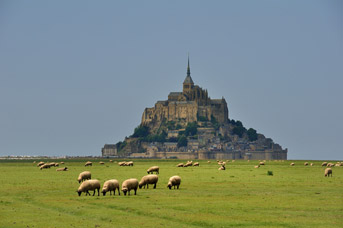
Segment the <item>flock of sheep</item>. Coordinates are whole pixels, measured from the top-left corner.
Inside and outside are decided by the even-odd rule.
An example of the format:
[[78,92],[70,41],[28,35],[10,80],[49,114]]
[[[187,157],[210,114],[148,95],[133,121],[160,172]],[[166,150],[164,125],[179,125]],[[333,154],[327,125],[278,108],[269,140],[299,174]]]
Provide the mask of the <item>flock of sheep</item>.
[[[121,190],[126,196],[126,194],[130,195],[130,191],[134,190],[135,196],[138,188],[146,187],[148,189],[150,185],[154,185],[153,187],[155,190],[158,180],[159,168],[158,166],[151,166],[147,171],[148,175],[142,177],[140,181],[134,178],[129,179],[125,180],[122,184]],[[101,185],[99,181],[95,179],[91,179],[91,172],[85,171],[80,173],[77,179],[80,185],[77,192],[80,197],[83,191],[86,195],[90,195],[89,191],[93,191],[93,197],[97,191],[99,197],[100,194],[100,189]],[[120,186],[119,181],[115,179],[111,179],[104,182],[102,190],[104,197],[108,191],[110,195],[115,194],[116,190],[120,196]],[[343,166],[343,162],[337,162],[336,164],[325,162],[323,162],[321,166],[323,167],[327,167],[324,172],[324,176],[326,177],[332,176],[332,169],[329,167],[338,166]],[[167,186],[170,190],[173,187],[179,189],[179,187],[182,179],[178,176],[173,176],[169,178]],[[59,167],[59,163],[52,162],[50,163],[39,162],[37,165],[40,169],[47,169],[51,167]],[[199,162],[188,161],[185,163],[178,163],[177,167],[199,166]],[[229,162],[229,160],[225,161],[221,161],[217,160],[217,164],[221,166],[217,170],[225,170],[226,162]],[[133,166],[133,161],[128,162],[124,161],[122,162],[118,162],[118,166]],[[68,171],[68,167],[65,167],[56,169],[56,171]],[[259,168],[260,166],[265,165],[265,161],[260,161],[258,165],[254,168]],[[85,167],[90,166],[93,164],[90,160],[85,163]],[[307,166],[310,164],[306,161],[303,166]],[[289,166],[293,166],[296,164],[292,162]],[[104,162],[99,162],[100,165],[104,165]],[[64,162],[60,162],[60,164],[64,164]],[[315,164],[311,163],[310,165],[312,166]],[[110,162],[114,162],[111,159]],[[233,159],[232,162],[236,162]],[[208,163],[212,163],[209,160]]]
[[[139,183],[137,179],[132,178],[125,180],[122,184],[121,190],[126,196],[126,194],[130,195],[130,191],[134,190],[135,196],[138,188],[146,187],[148,189],[149,185],[154,185],[153,188],[155,189],[158,181],[158,177],[159,171],[159,166],[151,166],[147,171],[148,175],[142,177]],[[100,182],[95,179],[91,179],[91,172],[85,171],[80,173],[78,178],[78,182],[81,183],[77,191],[77,192],[80,197],[82,192],[86,193],[86,195],[90,195],[89,191],[93,191],[93,197],[97,191],[99,197],[100,194]],[[120,189],[119,191],[120,186],[119,181],[115,179],[111,179],[104,182],[102,190],[104,197],[109,191],[111,196],[113,191],[114,196],[117,189],[118,195],[120,195]],[[178,176],[171,176],[167,185],[170,190],[174,185],[178,190],[181,183],[181,178]],[[125,165],[126,166],[133,166],[133,162],[120,162],[119,165],[121,166]],[[91,162],[87,162],[85,166],[92,166]],[[155,172],[157,174],[152,174]]]

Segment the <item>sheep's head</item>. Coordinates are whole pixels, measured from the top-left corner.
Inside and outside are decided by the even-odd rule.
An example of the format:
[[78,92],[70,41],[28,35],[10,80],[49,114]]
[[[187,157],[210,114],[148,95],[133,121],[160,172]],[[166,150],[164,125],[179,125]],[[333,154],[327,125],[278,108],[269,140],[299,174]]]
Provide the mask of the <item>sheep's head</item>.
[[128,191],[128,190],[125,186],[123,189],[122,187],[122,192],[123,192],[125,196],[126,194]]
[[172,185],[170,181],[167,186],[170,190],[172,187]]
[[81,191],[79,190],[75,191],[78,193],[78,196],[81,196]]
[[142,183],[139,183],[139,189],[141,189],[143,185]]
[[106,191],[104,190],[102,190],[103,196],[107,195],[106,194]]

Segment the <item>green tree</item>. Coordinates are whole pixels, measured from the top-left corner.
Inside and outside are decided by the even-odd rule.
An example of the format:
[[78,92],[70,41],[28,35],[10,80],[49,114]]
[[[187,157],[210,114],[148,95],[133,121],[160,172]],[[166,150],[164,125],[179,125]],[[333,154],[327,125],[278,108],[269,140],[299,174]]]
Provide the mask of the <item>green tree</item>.
[[142,137],[143,138],[149,135],[149,127],[140,125],[141,126],[136,127],[134,131],[133,135],[131,135],[131,137],[138,138]]
[[242,137],[244,133],[246,130],[243,126],[235,126],[233,129],[233,134],[238,135],[240,137]]
[[251,141],[256,141],[258,137],[256,130],[252,128],[249,128],[247,132],[247,134],[250,142]]
[[183,147],[187,146],[188,142],[186,137],[183,135],[179,137],[178,140],[177,146],[179,147]]
[[188,136],[192,136],[197,134],[197,123],[195,122],[191,122],[193,123],[188,123],[186,128],[185,131],[185,135]]

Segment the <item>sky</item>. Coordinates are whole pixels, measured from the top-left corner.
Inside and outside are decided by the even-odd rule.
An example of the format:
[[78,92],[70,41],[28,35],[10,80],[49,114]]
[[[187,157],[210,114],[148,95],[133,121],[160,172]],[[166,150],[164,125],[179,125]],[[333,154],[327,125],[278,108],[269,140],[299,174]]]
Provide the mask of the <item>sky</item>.
[[198,0],[180,1],[45,1],[13,1],[1,0],[0,5],[0,155],[100,156],[103,144],[114,144],[132,134],[135,127],[139,125],[145,107],[153,107],[157,100],[166,100],[169,92],[182,91],[182,83],[186,75],[188,52],[190,57],[191,75],[194,83],[207,90],[211,98],[225,98],[228,104],[229,118],[242,121],[245,128],[253,128],[288,150],[288,159],[343,160],[342,138],[343,134],[343,1],[337,0],[323,1],[319,0],[203,1]]

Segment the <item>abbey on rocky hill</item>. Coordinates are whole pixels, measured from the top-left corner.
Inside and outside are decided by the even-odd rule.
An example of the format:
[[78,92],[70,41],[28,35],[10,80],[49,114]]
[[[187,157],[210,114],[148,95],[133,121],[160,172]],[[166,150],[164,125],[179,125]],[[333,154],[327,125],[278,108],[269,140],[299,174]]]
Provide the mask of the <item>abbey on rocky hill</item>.
[[208,96],[208,92],[197,85],[195,85],[191,77],[190,72],[189,60],[188,58],[187,74],[183,84],[183,92],[170,92],[167,100],[157,102],[154,107],[145,109],[143,113],[141,123],[130,137],[126,137],[124,141],[116,144],[106,144],[102,150],[102,156],[107,157],[115,156],[122,157],[157,158],[200,159],[234,159],[283,160],[287,159],[287,149],[283,149],[280,145],[274,143],[272,139],[263,137],[265,136],[258,133],[252,128],[246,129],[240,121],[230,120],[227,104],[224,98],[218,99],[212,99]]

